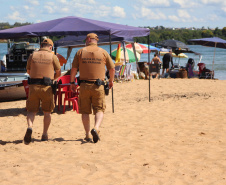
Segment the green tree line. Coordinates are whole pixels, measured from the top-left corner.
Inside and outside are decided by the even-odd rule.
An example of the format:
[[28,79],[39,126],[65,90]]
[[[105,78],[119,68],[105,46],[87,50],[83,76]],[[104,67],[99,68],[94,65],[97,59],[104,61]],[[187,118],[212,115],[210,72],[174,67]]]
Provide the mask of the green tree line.
[[[176,29],[176,30],[165,28],[162,26],[154,28],[146,27],[150,29],[150,33],[149,40],[150,38],[150,43],[155,43],[165,40],[171,39],[178,40],[187,44],[192,44],[187,42],[189,41],[187,40],[192,39],[202,38],[213,37],[218,37],[226,40],[226,27],[222,28],[224,29],[219,29],[217,26],[214,30],[208,29],[203,29],[205,28],[199,29],[194,29],[196,28],[190,29]],[[134,39],[137,42],[143,43],[147,43],[148,41],[148,37],[138,37]]]
[[[145,27],[149,29],[150,29],[150,33],[149,40],[150,38],[150,43],[154,43],[159,42],[163,40],[171,39],[178,40],[187,44],[192,44],[187,42],[190,39],[203,38],[210,37],[219,37],[226,40],[226,28],[225,26],[222,30],[217,27],[214,29],[206,29],[203,27],[200,29],[194,29],[196,28],[190,29],[182,29],[184,28],[178,29],[172,29],[166,28],[162,26],[157,26],[153,28],[149,27]],[[24,23],[15,22],[15,23],[11,25],[7,22],[3,22],[1,23],[0,24],[0,30],[5,29],[17,27],[26,25],[33,24],[28,22]],[[136,37],[138,38],[134,38],[134,41],[142,43],[148,43],[148,37]],[[50,37],[53,41],[57,40],[62,37]],[[38,42],[38,38],[31,38],[30,40],[34,42]]]

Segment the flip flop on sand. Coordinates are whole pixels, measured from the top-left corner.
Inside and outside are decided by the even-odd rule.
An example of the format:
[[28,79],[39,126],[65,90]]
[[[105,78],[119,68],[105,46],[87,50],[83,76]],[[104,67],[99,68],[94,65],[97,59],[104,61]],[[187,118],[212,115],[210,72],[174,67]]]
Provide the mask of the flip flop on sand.
[[31,142],[32,128],[27,128],[26,134],[25,134],[24,138],[24,142],[25,144],[29,144]]
[[100,140],[100,138],[98,134],[99,134],[99,131],[97,131],[93,128],[91,131],[91,135],[92,133],[94,143],[95,143],[99,142],[97,141]]

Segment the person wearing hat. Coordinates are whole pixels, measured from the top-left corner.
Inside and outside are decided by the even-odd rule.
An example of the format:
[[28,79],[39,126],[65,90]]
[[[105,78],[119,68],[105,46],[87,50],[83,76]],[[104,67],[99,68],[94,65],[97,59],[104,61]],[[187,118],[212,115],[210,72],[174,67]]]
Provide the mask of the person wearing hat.
[[44,112],[44,117],[43,121],[44,125],[43,128],[43,132],[41,140],[46,142],[48,139],[48,135],[47,131],[51,122],[51,113],[54,109],[54,105],[52,87],[53,80],[57,79],[61,74],[61,67],[57,56],[53,54],[52,50],[53,46],[53,41],[50,39],[44,39],[42,43],[41,42],[41,47],[38,51],[34,51],[29,57],[26,68],[27,72],[30,76],[28,80],[29,86],[29,95],[26,103],[27,115],[27,121],[28,127],[26,133],[24,137],[24,143],[28,145],[31,141],[32,132],[32,128],[36,113],[39,111],[40,103],[41,102],[42,111]]
[[74,83],[75,76],[78,70],[80,75],[79,79],[80,79],[79,99],[78,103],[79,107],[79,113],[82,114],[82,120],[86,135],[85,139],[88,143],[92,140],[90,137],[90,118],[89,114],[93,113],[95,116],[95,120],[94,127],[91,131],[94,143],[98,142],[100,139],[99,133],[99,129],[103,119],[104,113],[106,107],[105,102],[105,93],[104,89],[105,71],[105,66],[109,72],[109,86],[110,90],[113,86],[113,83],[115,71],[115,66],[110,56],[107,51],[97,46],[98,40],[98,36],[94,33],[89,33],[86,38],[86,47],[81,49],[76,53],[72,64],[71,75],[71,87],[72,91],[76,91],[76,87]]

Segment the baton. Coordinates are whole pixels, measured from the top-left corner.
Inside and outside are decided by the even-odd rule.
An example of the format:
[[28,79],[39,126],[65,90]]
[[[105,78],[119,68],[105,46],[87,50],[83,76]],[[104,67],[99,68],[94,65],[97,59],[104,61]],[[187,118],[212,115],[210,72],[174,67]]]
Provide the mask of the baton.
[[114,114],[114,101],[113,90],[113,86],[112,88],[112,111]]

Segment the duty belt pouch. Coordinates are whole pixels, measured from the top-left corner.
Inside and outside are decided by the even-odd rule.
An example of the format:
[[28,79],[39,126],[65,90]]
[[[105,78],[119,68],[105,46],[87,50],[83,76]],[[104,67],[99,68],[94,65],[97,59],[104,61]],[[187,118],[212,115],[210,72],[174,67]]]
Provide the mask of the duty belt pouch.
[[43,77],[43,85],[50,86],[52,85],[52,80],[51,79],[47,77]]
[[101,86],[102,84],[102,80],[98,79],[97,79],[94,84],[98,86]]
[[108,82],[104,85],[105,95],[109,95],[109,82]]

